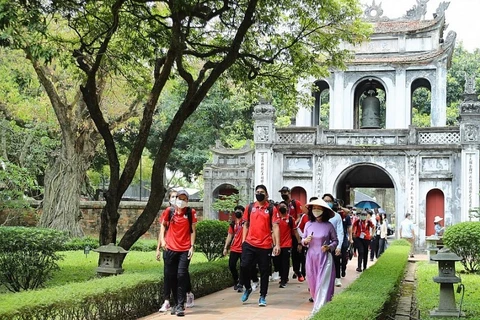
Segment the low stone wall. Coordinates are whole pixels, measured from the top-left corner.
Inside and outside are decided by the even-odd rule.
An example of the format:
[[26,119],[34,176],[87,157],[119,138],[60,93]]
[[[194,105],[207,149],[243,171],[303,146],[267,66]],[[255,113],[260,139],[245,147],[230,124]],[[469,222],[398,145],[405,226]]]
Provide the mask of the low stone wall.
[[[82,218],[81,222],[84,233],[89,236],[98,237],[100,228],[100,215],[105,203],[104,201],[80,201],[80,207],[82,214]],[[128,201],[121,201],[119,208],[119,212],[120,216],[117,229],[117,237],[119,240],[135,221],[145,208],[146,202]],[[163,203],[161,210],[147,232],[141,238],[154,239],[158,238],[158,234],[160,227],[158,220],[160,214],[166,207],[168,203]],[[196,210],[198,220],[201,220],[203,216],[203,202],[190,202],[189,205]]]

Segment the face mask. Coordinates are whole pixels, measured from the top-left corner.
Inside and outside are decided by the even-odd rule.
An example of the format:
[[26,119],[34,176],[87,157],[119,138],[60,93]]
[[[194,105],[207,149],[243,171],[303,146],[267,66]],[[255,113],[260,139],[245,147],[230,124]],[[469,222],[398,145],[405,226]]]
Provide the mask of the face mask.
[[181,209],[186,207],[187,206],[187,202],[183,200],[177,199],[175,205],[179,208]]
[[322,215],[323,214],[323,210],[321,209],[314,209],[313,208],[312,213],[316,218]]
[[287,201],[289,198],[290,197],[286,194],[282,194],[281,197],[284,201]]
[[366,215],[361,215],[360,218],[362,221],[367,219]]
[[279,210],[281,214],[286,214],[287,212],[287,208],[285,207],[280,207]]
[[176,198],[177,197],[173,196],[169,199],[170,206],[171,204],[173,206],[175,204]]
[[328,206],[331,208],[333,208],[333,203],[329,202],[327,202]]
[[256,195],[255,194],[257,201],[261,202],[265,200],[266,195],[264,194],[257,194]]
[[242,216],[242,212],[240,211],[235,211],[235,217],[237,218],[241,218]]

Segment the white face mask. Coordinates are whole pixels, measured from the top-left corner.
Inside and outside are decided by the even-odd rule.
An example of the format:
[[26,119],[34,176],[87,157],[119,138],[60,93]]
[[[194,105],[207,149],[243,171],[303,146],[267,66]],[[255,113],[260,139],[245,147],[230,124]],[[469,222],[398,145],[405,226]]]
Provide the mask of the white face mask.
[[322,215],[323,214],[323,210],[321,209],[312,209],[312,213],[316,218]]
[[176,206],[181,209],[186,207],[187,206],[187,202],[183,200],[177,199],[175,203]]
[[170,205],[174,206],[172,205],[174,205],[176,200],[176,196],[172,196],[169,200]]

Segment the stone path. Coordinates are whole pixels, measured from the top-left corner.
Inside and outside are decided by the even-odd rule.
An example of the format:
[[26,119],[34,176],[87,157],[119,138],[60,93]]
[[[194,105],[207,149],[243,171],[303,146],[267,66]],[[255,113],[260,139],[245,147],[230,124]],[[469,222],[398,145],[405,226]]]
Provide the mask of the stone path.
[[[247,302],[243,303],[240,300],[242,294],[234,291],[232,287],[195,300],[195,306],[186,310],[186,317],[189,319],[202,319],[217,320],[221,319],[236,320],[243,320],[247,319],[251,320],[288,319],[306,319],[310,314],[313,304],[308,301],[309,297],[307,282],[301,283],[291,278],[286,288],[280,289],[277,282],[270,282],[267,298],[267,307],[258,307],[258,301],[259,295],[258,290],[252,294]],[[346,277],[342,279],[342,287],[335,287],[335,293],[339,293],[356,279],[361,274],[355,271],[357,262],[357,258],[353,258],[347,265]],[[140,319],[142,320],[162,320],[174,317],[169,313],[156,313]],[[369,261],[369,266],[375,263]]]

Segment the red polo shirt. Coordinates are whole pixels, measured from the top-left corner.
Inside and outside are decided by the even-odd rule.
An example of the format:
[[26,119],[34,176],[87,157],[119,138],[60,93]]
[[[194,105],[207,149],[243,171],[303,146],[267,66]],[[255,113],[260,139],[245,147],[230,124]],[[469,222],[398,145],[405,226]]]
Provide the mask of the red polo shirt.
[[290,216],[288,214],[284,217],[280,217],[279,225],[280,233],[280,247],[283,248],[291,248],[292,246],[292,242],[293,230],[296,229],[295,220],[294,221],[292,217],[292,227],[290,227],[289,220]]
[[268,208],[270,204],[267,200],[262,207],[257,200],[253,205],[249,219],[248,209],[250,205],[246,207],[244,212],[243,219],[245,221],[249,221],[248,232],[245,241],[254,247],[266,249],[271,249],[273,244],[272,233],[272,224],[279,223],[279,215],[277,210],[275,206],[273,206],[273,212],[271,220]]
[[358,219],[355,223],[353,229],[354,238],[355,237],[360,238],[360,235],[363,231],[364,235],[363,239],[367,240],[371,240],[370,228],[374,227],[373,223],[369,220],[364,220]]
[[[166,208],[162,214],[160,220],[163,225],[168,228],[165,239],[168,249],[174,251],[180,252],[189,250],[191,246],[191,236],[190,227],[187,215],[187,208],[180,209],[176,209],[171,221],[169,221],[170,217],[170,208]],[[192,225],[197,222],[196,212],[192,207],[191,211],[192,215]]]
[[308,214],[303,214],[299,217],[301,217],[299,222],[298,227],[301,231],[303,234],[305,226],[308,221],[309,221]]
[[242,251],[242,239],[243,227],[243,223],[241,220],[240,222],[236,222],[232,225],[229,226],[229,228],[228,233],[233,235],[233,239],[230,247],[230,251],[232,252],[241,253]]

